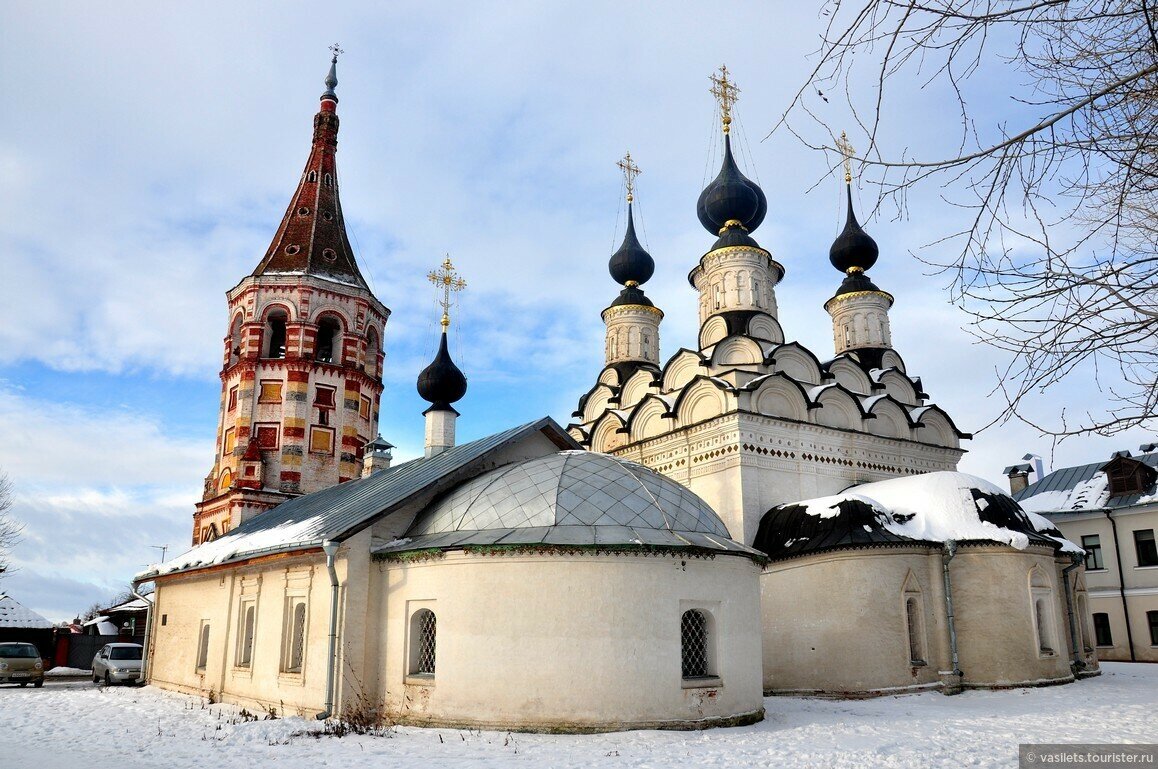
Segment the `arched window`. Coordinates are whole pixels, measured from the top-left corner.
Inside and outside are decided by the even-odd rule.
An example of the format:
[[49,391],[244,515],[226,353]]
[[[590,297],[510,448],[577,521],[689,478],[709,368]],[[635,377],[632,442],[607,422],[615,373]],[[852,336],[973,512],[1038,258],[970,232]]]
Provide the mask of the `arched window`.
[[710,625],[708,617],[703,611],[695,609],[683,612],[681,619],[681,635],[682,677],[686,679],[710,677],[714,675],[710,651]]
[[333,363],[337,354],[340,354],[340,339],[341,327],[338,321],[332,317],[324,317],[319,321],[318,326],[315,353],[315,361],[327,363]]
[[234,320],[230,327],[229,342],[228,365],[231,366],[236,364],[240,360],[242,339],[241,336],[242,316],[239,314]]
[[1087,653],[1093,650],[1088,622],[1089,615],[1088,604],[1085,595],[1078,595],[1076,602],[1077,606],[1076,617],[1076,624],[1078,625],[1080,638],[1083,649]]
[[381,348],[378,333],[374,328],[370,328],[367,334],[367,339],[365,357],[365,371],[368,376],[375,377],[378,373],[377,368],[378,358]]
[[306,603],[304,597],[295,596],[287,598],[286,606],[286,614],[283,643],[283,653],[282,672],[301,673],[303,665],[306,623]]
[[284,358],[286,354],[286,325],[288,318],[284,311],[276,309],[268,314],[265,326],[265,341],[263,358]]
[[1045,598],[1036,598],[1034,603],[1036,628],[1039,642],[1039,651],[1044,654],[1053,654],[1052,640],[1049,634],[1048,617],[1049,616]]
[[911,596],[905,600],[906,622],[909,648],[910,662],[923,664],[925,663],[923,651],[921,628],[920,608],[917,598]]
[[410,661],[409,670],[411,675],[434,677],[436,667],[436,631],[437,621],[434,612],[425,608],[417,611],[411,616],[410,639]]
[[241,632],[238,639],[238,651],[236,657],[238,667],[251,667],[255,637],[256,605],[254,601],[250,600],[242,604],[241,611]]
[[317,182],[317,171],[310,171],[307,175],[306,182]]
[[1054,628],[1052,607],[1053,595],[1052,586],[1049,579],[1044,570],[1036,566],[1031,570],[1029,583],[1034,630],[1037,642],[1039,656],[1052,656],[1055,652]]
[[199,637],[196,667],[197,671],[204,671],[207,666],[207,661],[209,649],[209,641],[210,625],[207,620],[202,620]]

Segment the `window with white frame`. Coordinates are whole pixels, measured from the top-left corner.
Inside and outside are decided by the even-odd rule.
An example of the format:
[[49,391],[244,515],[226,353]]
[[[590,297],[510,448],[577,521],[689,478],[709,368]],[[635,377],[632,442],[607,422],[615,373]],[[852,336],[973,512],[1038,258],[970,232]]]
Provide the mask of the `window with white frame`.
[[281,670],[287,673],[301,673],[303,666],[306,638],[307,605],[305,596],[287,596],[286,601],[283,628],[283,646]]
[[436,664],[437,621],[435,613],[429,609],[421,608],[412,615],[410,625],[410,657],[409,674],[415,676],[426,676],[431,677],[435,676]]
[[711,630],[710,618],[705,611],[698,609],[691,609],[684,612],[681,617],[681,640],[682,678],[691,679],[711,677],[715,675],[712,657]]
[[256,628],[256,600],[248,599],[241,602],[239,614],[237,648],[235,658],[237,667],[251,667],[252,663]]

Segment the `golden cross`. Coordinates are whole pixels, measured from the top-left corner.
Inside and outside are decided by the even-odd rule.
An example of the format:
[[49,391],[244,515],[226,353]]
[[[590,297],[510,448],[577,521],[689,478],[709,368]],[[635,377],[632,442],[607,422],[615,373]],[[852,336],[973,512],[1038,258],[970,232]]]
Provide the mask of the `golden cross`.
[[622,160],[618,161],[617,166],[623,171],[626,181],[626,199],[628,203],[633,202],[634,181],[637,176],[642,173],[640,168],[634,164],[629,151]]
[[731,121],[731,110],[737,100],[740,91],[733,81],[729,81],[728,77],[729,73],[725,64],[719,68],[719,75],[713,74],[710,78],[713,85],[710,91],[720,105],[724,133],[728,134]]
[[441,286],[443,295],[439,303],[444,312],[441,320],[441,324],[444,330],[450,325],[449,310],[452,305],[451,292],[458,292],[466,288],[466,281],[458,275],[448,254],[439,270],[428,272],[428,280],[437,286]]
[[332,52],[333,56],[332,60],[335,64],[339,55],[344,53],[344,50],[340,48],[338,42],[329,46],[329,50]]
[[855,154],[855,150],[847,138],[846,134],[843,130],[840,137],[836,142],[836,147],[843,157],[843,163],[845,174],[845,181],[850,184],[852,179],[851,170],[851,162]]

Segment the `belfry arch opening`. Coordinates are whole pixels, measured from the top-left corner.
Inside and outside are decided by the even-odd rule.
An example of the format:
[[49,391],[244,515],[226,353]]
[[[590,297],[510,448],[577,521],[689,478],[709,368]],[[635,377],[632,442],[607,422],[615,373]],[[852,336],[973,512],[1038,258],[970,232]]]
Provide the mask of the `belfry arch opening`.
[[288,317],[284,310],[274,309],[267,316],[265,324],[263,358],[286,358],[286,342],[287,334],[286,329]]
[[319,320],[318,325],[314,359],[319,362],[333,363],[339,354],[340,344],[341,324],[334,318],[329,315]]

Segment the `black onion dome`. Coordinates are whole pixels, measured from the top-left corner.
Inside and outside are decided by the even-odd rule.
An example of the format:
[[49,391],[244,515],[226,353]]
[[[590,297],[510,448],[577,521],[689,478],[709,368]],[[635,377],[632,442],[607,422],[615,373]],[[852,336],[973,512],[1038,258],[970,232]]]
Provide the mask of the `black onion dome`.
[[609,305],[613,307],[627,305],[637,305],[649,307],[654,307],[653,303],[644,293],[640,288],[633,286],[628,286],[623,289],[615,300]]
[[847,186],[848,199],[847,218],[845,227],[830,248],[829,257],[830,261],[835,268],[842,272],[857,271],[866,271],[872,267],[877,260],[879,253],[878,245],[859,225],[854,212],[851,194],[851,186]]
[[710,250],[715,250],[720,248],[736,246],[743,246],[760,248],[759,244],[742,228],[734,227],[728,227],[724,231],[717,239]]
[[438,352],[432,362],[418,376],[417,389],[420,396],[433,404],[432,409],[450,409],[450,404],[459,400],[466,394],[467,382],[465,376],[452,360],[448,352],[446,331],[443,331]]
[[719,234],[728,221],[738,221],[749,232],[754,231],[762,222],[767,212],[767,200],[761,188],[742,174],[736,165],[730,146],[730,136],[725,135],[725,150],[723,164],[719,174],[700,194],[697,205],[697,215],[702,225],[714,235]]
[[622,285],[632,281],[636,284],[644,284],[654,273],[654,261],[650,254],[641,246],[636,235],[633,220],[632,207],[629,203],[627,227],[623,243],[610,259],[609,264],[609,271],[614,280]]
[[836,296],[857,292],[870,291],[880,292],[881,291],[872,281],[869,277],[862,272],[854,271],[847,274],[836,293]]

